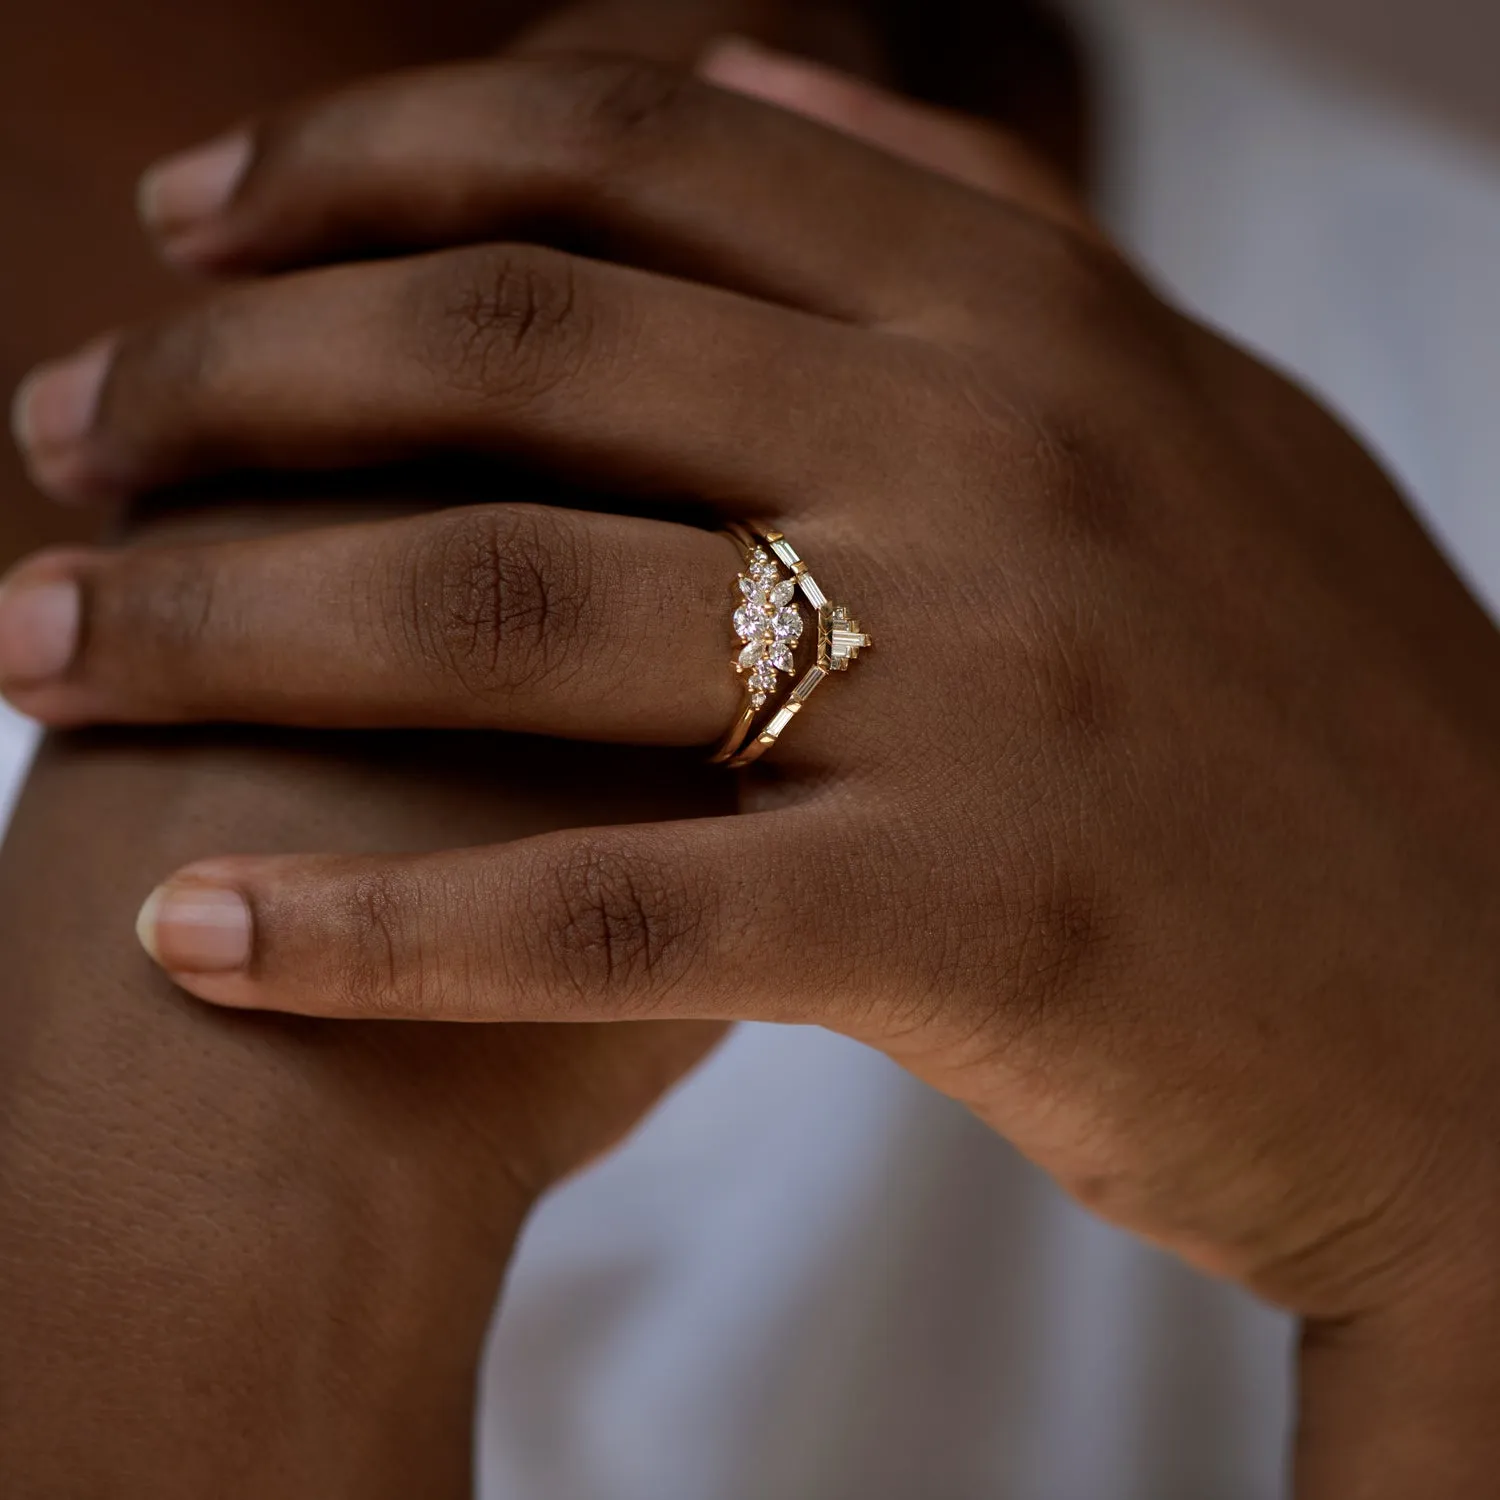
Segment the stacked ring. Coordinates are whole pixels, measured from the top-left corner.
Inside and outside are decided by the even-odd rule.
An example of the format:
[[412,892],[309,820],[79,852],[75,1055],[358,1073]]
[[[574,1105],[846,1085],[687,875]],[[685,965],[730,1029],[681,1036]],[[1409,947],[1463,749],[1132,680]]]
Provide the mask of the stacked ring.
[[[781,532],[755,529],[735,523],[724,529],[744,553],[745,569],[736,580],[733,630],[739,645],[733,669],[746,680],[746,700],[738,719],[711,759],[734,770],[751,764],[773,747],[812,694],[831,672],[845,671],[872,642],[845,607],[831,604],[794,548]],[[817,660],[797,677],[796,651],[805,629],[796,601],[798,593],[817,614]],[[795,683],[778,704],[770,705],[782,673],[795,679]]]

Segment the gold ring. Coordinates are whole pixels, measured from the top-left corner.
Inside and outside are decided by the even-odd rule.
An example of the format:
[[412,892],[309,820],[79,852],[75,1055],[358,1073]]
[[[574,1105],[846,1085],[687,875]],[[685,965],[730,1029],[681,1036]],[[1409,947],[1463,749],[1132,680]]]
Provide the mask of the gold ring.
[[[812,694],[831,672],[844,672],[872,642],[845,607],[830,603],[795,549],[780,532],[755,529],[734,523],[724,530],[742,548],[746,570],[736,579],[733,630],[739,645],[733,668],[746,682],[746,701],[736,722],[711,759],[738,770],[763,756],[778,740]],[[817,616],[817,658],[799,677],[795,654],[805,628],[796,600],[799,592]],[[796,680],[782,700],[766,713],[782,673]]]

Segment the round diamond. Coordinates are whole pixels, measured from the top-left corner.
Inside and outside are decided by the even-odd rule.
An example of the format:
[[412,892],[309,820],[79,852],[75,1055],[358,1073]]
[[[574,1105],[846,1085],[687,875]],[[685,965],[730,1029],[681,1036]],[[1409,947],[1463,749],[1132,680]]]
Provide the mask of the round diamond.
[[773,623],[773,632],[776,639],[790,643],[795,643],[800,639],[803,632],[803,621],[799,611],[794,607],[788,607],[781,610],[776,616]]
[[776,684],[776,673],[773,667],[768,663],[763,661],[755,669],[750,680],[752,692],[764,695],[774,688]]
[[734,629],[742,641],[762,640],[772,623],[772,617],[761,603],[752,601],[742,606],[734,615]]

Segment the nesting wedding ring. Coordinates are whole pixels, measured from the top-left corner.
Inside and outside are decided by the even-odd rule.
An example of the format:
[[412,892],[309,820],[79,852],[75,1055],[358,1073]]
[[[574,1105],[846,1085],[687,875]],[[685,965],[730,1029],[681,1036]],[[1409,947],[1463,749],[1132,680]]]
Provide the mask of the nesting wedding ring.
[[[832,672],[845,672],[872,643],[845,606],[833,604],[818,585],[805,563],[783,534],[734,523],[724,530],[743,550],[744,570],[735,581],[732,627],[737,646],[732,668],[745,682],[745,699],[737,721],[712,757],[713,762],[735,770],[753,763],[774,746],[810,697]],[[798,601],[800,597],[816,614],[815,660],[804,665],[798,662],[812,644]]]

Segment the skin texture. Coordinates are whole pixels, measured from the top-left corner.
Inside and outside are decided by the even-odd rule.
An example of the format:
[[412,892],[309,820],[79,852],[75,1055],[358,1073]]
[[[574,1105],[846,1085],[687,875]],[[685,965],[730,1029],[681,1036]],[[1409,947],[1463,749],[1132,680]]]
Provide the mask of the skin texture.
[[[614,1138],[719,1033],[716,1026],[514,1029],[485,1040],[438,1030],[333,1027],[224,1017],[181,999],[140,954],[128,930],[140,891],[176,864],[218,848],[412,850],[533,834],[548,827],[719,810],[728,788],[686,760],[489,740],[220,731],[59,736],[45,750],[0,861],[0,940],[8,962],[0,1041],[0,1466],[6,1492],[32,1500],[195,1496],[456,1496],[467,1493],[472,1362],[515,1230],[536,1192]],[[37,354],[163,307],[179,295],[130,219],[131,182],[141,163],[276,99],[399,63],[485,49],[505,24],[495,5],[155,6],[144,9],[66,0],[25,14],[23,45],[0,49],[0,185],[7,227],[2,285],[23,290],[0,321],[0,368],[14,380]],[[406,488],[360,479],[333,510],[305,484],[241,486],[232,508],[217,489],[179,490],[176,512],[134,533],[143,547],[257,534],[424,507],[437,490],[431,475]],[[603,42],[602,24],[694,49],[720,28],[777,19],[773,6],[600,5],[568,20],[575,42]],[[91,534],[93,515],[45,511],[7,458],[3,542],[8,557],[60,533]],[[828,55],[869,59],[869,44],[839,19],[797,11]]]
[[[263,238],[275,263],[491,236],[544,210],[562,243],[587,226],[626,267],[503,243],[292,278],[122,341],[88,430],[35,455],[42,478],[63,488],[129,487],[247,463],[330,467],[454,446],[629,479],[641,493],[699,493],[730,514],[756,500],[881,633],[857,684],[830,689],[745,799],[751,817],[553,837],[433,859],[216,859],[183,872],[171,890],[234,892],[251,917],[244,963],[200,965],[166,905],[155,936],[163,962],[194,992],[228,1006],[330,1015],[473,1020],[760,1017],[817,1022],[868,1040],[974,1108],[1102,1214],[1310,1318],[1301,1472],[1304,1495],[1486,1494],[1494,1469],[1495,1362],[1477,1351],[1497,1320],[1492,1248],[1500,903],[1500,642],[1375,466],[1308,398],[1168,308],[1000,142],[990,198],[774,111],[655,71],[583,60],[404,80],[282,121],[216,233],[244,261]],[[128,710],[135,641],[163,714],[175,659],[203,714],[217,680],[241,696],[282,591],[256,611],[265,550],[177,558],[238,629],[198,650],[158,611],[75,659],[63,684],[16,686],[22,704],[61,716],[103,691]],[[595,638],[575,630],[577,578],[637,554],[584,517],[571,549],[500,508],[477,520],[542,583],[545,671],[510,675],[529,637],[492,628],[476,637],[494,723],[508,726],[519,679],[556,714],[587,712],[599,688],[579,667]],[[394,104],[408,120],[447,113],[452,141],[524,107],[532,132],[434,190],[428,155],[408,177],[382,121]],[[367,531],[317,548],[363,557],[349,576],[378,579],[390,552],[436,560],[412,574],[425,612],[446,612],[449,544]],[[86,583],[114,621],[145,596],[126,566],[96,560]],[[281,693],[342,723],[341,694],[286,669]],[[746,979],[745,955],[772,946],[798,956],[763,992]],[[477,696],[471,657],[427,658],[459,703]],[[314,621],[278,642],[277,661],[339,647]],[[689,569],[688,539],[655,522],[657,546]],[[647,739],[672,743],[670,699]]]

